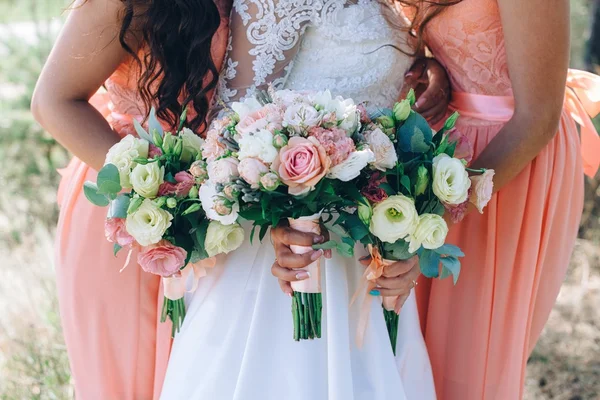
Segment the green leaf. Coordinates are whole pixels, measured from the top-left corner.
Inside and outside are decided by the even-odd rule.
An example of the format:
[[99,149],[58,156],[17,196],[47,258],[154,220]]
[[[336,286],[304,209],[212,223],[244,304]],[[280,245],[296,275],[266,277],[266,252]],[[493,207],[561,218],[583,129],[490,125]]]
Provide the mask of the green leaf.
[[127,216],[128,209],[130,202],[129,196],[125,194],[120,194],[115,200],[111,201],[109,208],[108,214],[108,218],[126,218]]
[[401,151],[407,153],[423,153],[428,151],[431,145],[433,134],[431,128],[423,117],[415,112],[413,110],[407,120],[397,129],[398,146]]
[[152,137],[146,131],[137,120],[136,118],[133,118],[133,124],[136,132],[141,139],[145,140],[150,143],[155,144],[153,141]]
[[128,214],[132,214],[133,213],[140,207],[143,202],[143,198],[141,197],[136,197],[130,201],[127,211]]
[[89,201],[93,204],[97,206],[103,207],[109,205],[109,200],[106,195],[98,193],[98,188],[96,184],[92,182],[88,181],[84,183],[83,188],[84,194]]
[[458,257],[463,257],[465,256],[461,249],[457,246],[448,244],[445,244],[440,247],[434,250],[437,253],[441,255],[447,256]]
[[408,93],[406,97],[406,98],[410,103],[411,107],[412,106],[416,103],[416,97],[414,89],[411,88]]
[[120,177],[118,169],[115,165],[111,164],[107,164],[98,172],[97,181],[98,192],[102,194],[111,194],[120,192],[122,189],[120,182]]
[[346,243],[339,243],[337,247],[337,249],[338,253],[344,257],[345,257],[349,258],[354,256],[354,247]]
[[422,250],[419,255],[420,268],[423,275],[429,278],[438,278],[439,274],[440,255],[433,251],[429,250]]
[[354,240],[359,241],[364,237],[369,234],[369,230],[360,219],[355,215],[349,215],[344,224],[344,226],[348,231],[350,235]]
[[262,242],[269,228],[269,225],[265,224],[266,225],[262,225],[259,234],[259,240]]
[[337,248],[338,243],[334,240],[330,240],[328,241],[320,244],[316,244],[311,247],[315,250],[331,250]]
[[395,190],[394,190],[390,184],[386,183],[381,183],[379,186],[379,188],[383,189],[388,196],[392,196],[396,194]]
[[441,273],[439,279],[441,279],[442,280],[447,278],[452,275],[452,273],[449,269],[444,266],[442,266]]
[[122,246],[118,245],[120,244],[114,243],[113,248],[113,254],[116,258],[118,252],[122,249]]
[[413,194],[412,193],[411,187],[411,183],[410,179],[407,175],[403,175],[401,179],[401,185],[407,190],[409,195]]
[[458,118],[459,118],[459,114],[456,110],[445,122],[444,127],[445,130],[449,130],[453,128],[454,128],[455,125]]
[[452,273],[453,279],[455,286],[457,282],[459,277],[461,268],[461,264],[458,258],[450,256],[446,257],[441,258],[441,262],[444,267],[446,268]]
[[150,111],[148,119],[148,123],[149,133],[152,134],[156,131],[161,138],[164,136],[164,131],[161,125],[156,116],[156,111],[154,107],[152,107]]
[[329,230],[340,237],[344,237],[348,236],[348,232],[341,226],[336,223],[336,224],[333,225],[328,227]]
[[435,201],[434,205],[435,204],[432,208],[431,213],[436,214],[440,216],[443,216],[445,212],[445,209],[442,203],[438,201]]
[[205,247],[205,243],[206,235],[209,223],[209,221],[205,219],[200,224],[198,228],[195,232],[196,249],[201,259],[208,258],[208,254],[206,252]]
[[414,253],[410,253],[408,249],[409,249],[409,244],[406,240],[401,239],[392,244],[388,243],[383,243],[384,257],[386,258],[396,260],[405,260],[409,259],[415,255]]

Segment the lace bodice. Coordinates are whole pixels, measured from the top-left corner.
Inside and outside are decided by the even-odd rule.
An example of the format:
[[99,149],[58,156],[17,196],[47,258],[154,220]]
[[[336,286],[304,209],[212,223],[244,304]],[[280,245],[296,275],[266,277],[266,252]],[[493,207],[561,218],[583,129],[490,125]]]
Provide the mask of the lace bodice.
[[230,23],[231,33],[226,60],[218,93],[221,100],[227,103],[249,96],[271,84],[275,87],[299,90],[318,90],[329,89],[335,94],[378,105],[388,106],[396,100],[402,86],[404,74],[411,64],[412,59],[393,47],[408,49],[405,35],[387,23],[402,24],[401,18],[374,0],[360,0],[356,3],[347,4],[345,0],[234,0]]

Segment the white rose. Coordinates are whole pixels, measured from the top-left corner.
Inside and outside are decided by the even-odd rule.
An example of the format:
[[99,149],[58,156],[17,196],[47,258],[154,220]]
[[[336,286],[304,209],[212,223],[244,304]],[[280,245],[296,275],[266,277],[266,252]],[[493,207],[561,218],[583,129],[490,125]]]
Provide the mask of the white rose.
[[372,164],[375,168],[381,171],[384,171],[388,169],[394,168],[398,160],[396,151],[393,143],[389,138],[382,130],[378,128],[373,131],[365,134],[365,138],[371,149],[375,155],[375,160]]
[[321,120],[322,114],[310,105],[302,103],[297,103],[288,107],[283,116],[283,126],[292,128],[295,132],[299,133],[311,127],[317,126]]
[[231,214],[223,216],[216,212],[215,207],[215,202],[219,197],[224,195],[218,193],[214,183],[210,181],[206,181],[200,188],[199,193],[199,197],[203,209],[209,219],[218,221],[225,225],[230,225],[235,223],[237,219],[239,210],[239,205],[236,201],[232,206]]
[[419,217],[419,221],[415,232],[410,236],[409,243],[409,252],[414,253],[422,246],[426,249],[434,250],[442,246],[445,242],[446,237],[448,233],[448,227],[446,222],[441,216],[434,214],[424,214]]
[[181,157],[182,161],[189,162],[199,154],[201,154],[203,149],[204,141],[199,135],[197,135],[191,130],[187,128],[183,128],[180,136],[183,142],[183,151]]
[[327,175],[327,178],[332,179],[337,179],[346,182],[358,177],[363,169],[365,169],[368,164],[375,161],[375,155],[369,148],[364,150],[352,152],[345,161],[331,168]]
[[224,225],[217,221],[211,221],[207,230],[205,242],[205,249],[209,256],[210,257],[223,253],[226,254],[239,248],[244,243],[245,235],[243,228],[238,224]]
[[240,162],[238,167],[240,176],[248,183],[250,184],[252,189],[258,189],[260,186],[260,179],[263,174],[269,172],[269,168],[263,163],[259,160],[254,158],[246,158],[241,161]]
[[144,199],[142,203],[136,211],[127,215],[126,222],[126,228],[128,233],[135,238],[138,243],[143,246],[147,246],[158,243],[162,238],[166,231],[171,225],[173,217],[169,212],[160,208],[152,201],[148,199]]
[[255,97],[251,97],[246,99],[242,102],[236,102],[232,103],[231,107],[233,111],[237,113],[240,119],[241,120],[251,113],[260,109],[263,107],[259,101]]
[[417,227],[419,220],[418,214],[412,199],[402,195],[395,195],[387,198],[373,207],[373,214],[369,228],[371,233],[384,242],[392,243],[405,238],[414,233]]
[[276,105],[286,108],[290,106],[295,103],[306,103],[308,99],[304,95],[296,91],[286,89],[282,90],[279,90],[272,94],[273,100]]
[[116,166],[119,171],[121,186],[126,189],[131,188],[131,184],[129,176],[136,164],[133,160],[136,158],[147,158],[148,156],[149,143],[146,141],[135,137],[131,135],[127,135],[119,142],[111,147],[106,156],[105,160],[105,164],[112,164]]
[[207,169],[208,173],[209,179],[216,184],[222,184],[226,183],[239,176],[238,167],[239,161],[231,156],[226,158],[222,158],[212,162],[208,163]]
[[153,162],[145,165],[137,165],[131,173],[130,177],[133,188],[137,193],[146,198],[150,199],[155,198],[159,190],[160,185],[164,182],[164,167],[159,166],[157,162]]
[[239,138],[238,144],[240,149],[238,155],[239,159],[241,160],[245,158],[257,158],[268,164],[272,163],[278,155],[278,151],[273,144],[273,134],[269,131],[264,129],[251,133],[247,134]]
[[452,158],[445,154],[437,155],[433,160],[433,181],[432,188],[435,195],[443,202],[450,205],[457,205],[466,201],[468,197],[468,192],[471,185],[471,181],[463,163],[458,159]]

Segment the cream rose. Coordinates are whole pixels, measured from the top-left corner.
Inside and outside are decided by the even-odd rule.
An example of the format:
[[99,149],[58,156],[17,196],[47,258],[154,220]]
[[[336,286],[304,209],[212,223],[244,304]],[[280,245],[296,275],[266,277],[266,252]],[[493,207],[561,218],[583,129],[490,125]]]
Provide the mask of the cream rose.
[[226,158],[222,158],[215,161],[209,163],[207,168],[209,179],[216,184],[222,184],[226,183],[239,176],[238,167],[239,161],[231,156]]
[[463,163],[459,159],[452,158],[445,154],[441,154],[433,159],[433,179],[432,188],[436,196],[444,203],[452,205],[457,205],[462,203],[467,200],[469,189],[471,185],[471,181]]
[[413,200],[403,195],[391,196],[374,206],[373,210],[373,214],[370,225],[370,232],[384,242],[394,243],[398,240],[406,238],[413,234],[417,227],[419,219]]
[[419,219],[417,227],[414,233],[410,235],[409,244],[409,252],[414,253],[422,246],[426,249],[434,250],[440,247],[444,244],[448,231],[448,227],[446,222],[441,216],[434,214],[424,214],[418,217]]
[[157,162],[153,162],[145,165],[137,165],[130,174],[131,183],[135,191],[143,197],[151,199],[156,197],[160,186],[164,181],[164,167],[159,166]]
[[215,208],[216,202],[223,194],[217,192],[215,184],[209,180],[204,183],[200,188],[199,193],[199,197],[203,209],[209,219],[218,221],[225,225],[230,225],[235,223],[237,219],[239,210],[239,204],[235,201],[231,206],[231,213],[227,215],[220,215]]
[[375,160],[372,164],[377,170],[383,171],[395,167],[398,160],[396,150],[393,143],[385,133],[380,129],[378,128],[365,134],[365,138],[368,144],[375,156]]
[[238,167],[240,176],[248,183],[250,184],[252,189],[258,189],[260,186],[260,179],[263,174],[269,172],[269,168],[263,163],[259,160],[254,158],[246,158],[241,161],[240,162]]
[[240,160],[247,158],[257,158],[267,164],[269,164],[273,162],[277,156],[277,150],[273,144],[273,135],[269,130],[264,129],[258,131],[246,134],[241,137],[238,142],[240,149],[238,156]]
[[112,164],[116,166],[119,171],[121,186],[126,189],[131,188],[130,176],[131,170],[137,165],[133,160],[136,158],[148,158],[149,144],[146,140],[139,139],[131,135],[127,135],[122,140],[111,147],[106,156],[105,160],[105,164]]
[[167,229],[171,226],[171,222],[173,217],[169,212],[160,208],[152,201],[148,199],[144,199],[142,203],[136,211],[128,215],[126,219],[126,226],[127,230],[141,246],[147,246],[158,243],[162,238]]
[[219,254],[226,254],[239,248],[243,243],[245,238],[245,234],[243,229],[240,225],[236,223],[228,225],[224,225],[217,221],[211,221],[207,230],[205,242],[205,248],[210,258]]
[[346,182],[351,180],[359,176],[361,171],[370,163],[375,161],[375,154],[369,149],[358,151],[351,152],[346,160],[339,164],[332,167],[327,175],[328,178],[335,179]]
[[189,162],[198,155],[202,153],[203,146],[205,142],[199,135],[197,135],[191,130],[184,127],[180,135],[183,143],[183,149],[181,159],[186,162]]

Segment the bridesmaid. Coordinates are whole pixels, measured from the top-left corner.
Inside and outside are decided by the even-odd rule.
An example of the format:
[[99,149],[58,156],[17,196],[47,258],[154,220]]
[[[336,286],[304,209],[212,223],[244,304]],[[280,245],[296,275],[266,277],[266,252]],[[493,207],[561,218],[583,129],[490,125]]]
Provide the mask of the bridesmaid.
[[[600,77],[579,71],[569,71],[569,0],[559,0],[549,3],[545,0],[452,0],[418,11],[414,22],[423,29],[432,52],[448,71],[453,89],[451,107],[462,114],[457,127],[474,146],[473,168],[495,168],[495,195],[482,216],[472,211],[463,222],[453,227],[448,240],[462,248],[465,254],[461,276],[455,287],[450,280],[421,281],[417,289],[423,330],[431,359],[439,398],[445,400],[522,399],[526,363],[548,317],[563,281],[578,230],[583,201],[583,172],[593,177],[600,161],[600,141],[588,115],[596,115],[600,109]],[[422,15],[434,16],[427,24]],[[575,123],[581,124],[581,140]]]
[[[102,167],[107,150],[126,134],[134,132],[131,121],[135,118],[142,120],[147,114],[150,104],[154,104],[166,127],[172,127],[182,109],[181,103],[194,103],[189,122],[198,132],[202,132],[210,98],[226,48],[229,5],[219,11],[211,0],[151,0],[77,0],[38,82],[32,103],[32,112],[41,125],[76,156],[64,171],[58,197],[61,209],[57,232],[56,253],[57,282],[61,316],[77,397],[86,400],[149,400],[159,393],[170,348],[169,327],[158,322],[159,302],[159,279],[132,265],[120,273],[125,256],[113,257],[111,244],[105,239],[103,225],[107,210],[92,206],[82,194],[82,185],[87,180],[95,180],[96,170]],[[94,94],[104,84],[108,92]]]

